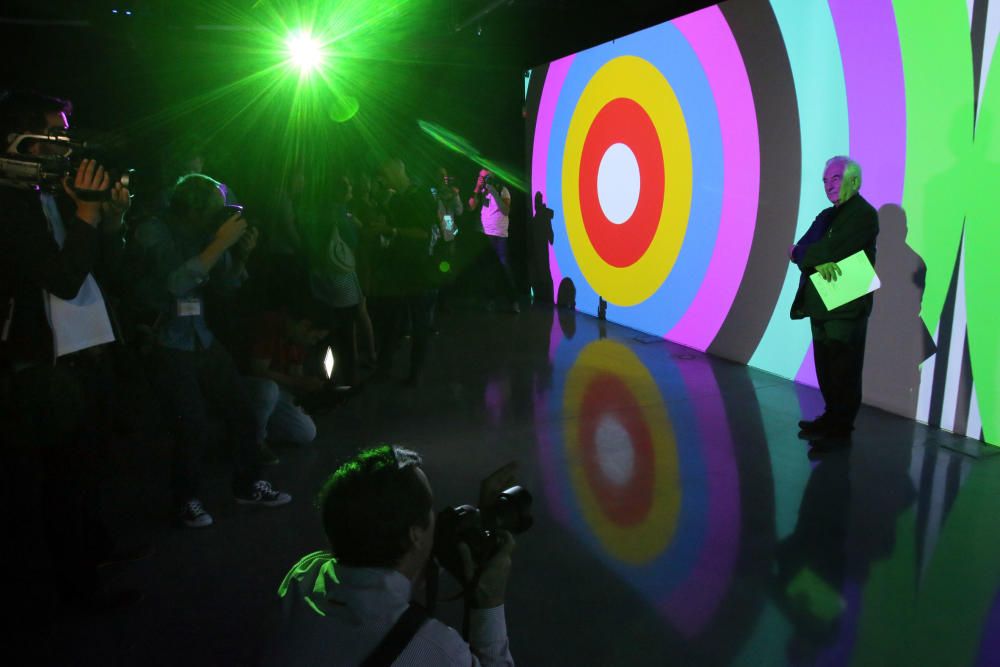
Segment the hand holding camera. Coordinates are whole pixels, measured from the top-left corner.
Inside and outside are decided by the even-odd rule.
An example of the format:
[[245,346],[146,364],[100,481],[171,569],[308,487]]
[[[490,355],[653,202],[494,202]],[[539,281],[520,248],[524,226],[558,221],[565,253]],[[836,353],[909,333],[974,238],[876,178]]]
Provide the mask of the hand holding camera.
[[474,606],[482,608],[495,607],[503,603],[507,580],[510,571],[511,555],[515,545],[513,535],[525,532],[533,523],[531,512],[532,496],[527,490],[516,484],[516,464],[512,461],[483,480],[480,487],[480,508],[467,505],[446,508],[438,514],[435,526],[434,555],[440,565],[468,588],[466,594]]
[[215,235],[214,240],[222,244],[224,249],[228,249],[237,244],[246,232],[248,227],[247,222],[242,216],[242,209],[228,217],[217,230]]
[[76,205],[76,216],[91,225],[97,225],[101,219],[103,199],[110,185],[110,177],[102,166],[92,159],[85,159],[81,162],[71,185],[68,176],[63,178],[63,188]]
[[511,555],[516,545],[515,541],[511,533],[505,530],[498,530],[495,535],[499,543],[498,549],[478,570],[469,546],[463,542],[458,544],[458,549],[462,562],[466,581],[474,582],[475,587],[471,595],[474,608],[489,609],[504,604],[506,588],[512,564]]

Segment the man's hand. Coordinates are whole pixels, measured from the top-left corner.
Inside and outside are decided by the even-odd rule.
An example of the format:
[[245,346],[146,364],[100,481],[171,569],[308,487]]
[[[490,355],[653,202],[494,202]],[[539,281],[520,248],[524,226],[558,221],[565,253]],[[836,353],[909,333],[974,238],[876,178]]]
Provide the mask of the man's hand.
[[101,220],[102,203],[98,194],[107,190],[110,184],[110,178],[102,166],[92,159],[83,159],[78,169],[71,186],[68,177],[63,179],[63,188],[76,205],[76,216],[91,225],[96,226]]
[[842,275],[842,272],[838,265],[834,262],[829,262],[827,263],[821,264],[815,267],[816,271],[821,274],[823,279],[828,282],[836,282],[838,276]]
[[506,464],[492,473],[481,482],[480,487],[480,492],[479,505],[481,509],[492,509],[500,493],[513,486],[517,485],[516,473],[518,464],[513,461]]
[[214,240],[222,245],[223,249],[227,249],[238,243],[247,231],[247,221],[243,219],[242,214],[238,212],[233,215],[222,224],[217,231]]
[[[512,535],[508,531],[499,530],[496,534],[500,541],[500,546],[495,554],[479,570],[476,588],[473,592],[473,605],[477,608],[489,609],[504,604],[506,587],[510,572],[512,562],[511,555],[516,544]],[[473,581],[476,575],[476,569],[468,546],[464,543],[459,543],[458,548],[462,563],[466,581]]]

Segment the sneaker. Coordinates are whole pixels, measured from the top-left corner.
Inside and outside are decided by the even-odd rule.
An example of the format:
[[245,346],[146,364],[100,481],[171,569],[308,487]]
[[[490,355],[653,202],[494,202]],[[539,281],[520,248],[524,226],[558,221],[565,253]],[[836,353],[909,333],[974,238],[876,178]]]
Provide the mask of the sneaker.
[[511,309],[513,313],[518,314],[521,312],[520,304],[516,301],[512,303]]
[[262,465],[276,465],[280,463],[280,459],[266,442],[262,442],[259,447],[258,454],[258,462]]
[[240,504],[247,504],[274,507],[286,504],[292,499],[289,494],[275,490],[269,482],[264,480],[258,480],[252,484],[248,492],[236,494],[236,501]]
[[180,519],[183,524],[191,528],[201,528],[211,526],[214,522],[213,518],[204,508],[200,500],[196,499],[191,499],[182,506],[180,514]]

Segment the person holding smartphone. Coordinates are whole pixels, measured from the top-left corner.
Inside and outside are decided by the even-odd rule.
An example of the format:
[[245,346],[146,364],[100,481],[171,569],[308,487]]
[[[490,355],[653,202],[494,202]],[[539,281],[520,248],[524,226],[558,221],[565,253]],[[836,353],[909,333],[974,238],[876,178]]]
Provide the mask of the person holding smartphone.
[[432,239],[432,252],[437,270],[439,289],[436,300],[436,308],[442,308],[448,297],[448,287],[453,283],[456,260],[456,237],[459,231],[456,223],[465,210],[455,179],[450,176],[446,168],[442,166],[437,169],[436,187],[431,188],[437,202],[438,226]]

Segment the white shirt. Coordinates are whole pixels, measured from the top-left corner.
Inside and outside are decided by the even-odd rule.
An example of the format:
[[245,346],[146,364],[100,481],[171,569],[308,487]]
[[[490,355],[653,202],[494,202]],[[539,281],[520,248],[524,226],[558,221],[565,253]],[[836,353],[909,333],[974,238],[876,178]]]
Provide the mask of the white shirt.
[[[501,209],[500,202],[494,201],[493,190],[486,188],[483,192],[483,199],[481,207],[481,220],[484,233],[489,236],[508,238],[509,217]],[[498,194],[501,198],[509,201],[511,195],[505,185]]]
[[[287,667],[320,665],[329,666],[357,666],[370,655],[408,607],[411,599],[412,585],[409,579],[396,570],[337,566],[328,552],[315,552],[302,558],[287,575],[279,590],[282,601],[282,616],[278,633],[262,664]],[[513,667],[506,631],[504,608],[500,606],[492,609],[473,609],[470,620],[470,647],[455,630],[433,618],[425,622],[393,664],[398,667],[462,666]]]
[[[64,300],[51,294],[47,295],[47,310],[52,330],[56,357],[66,355],[85,349],[114,341],[115,337],[102,293],[93,275],[88,273],[76,296],[70,300]],[[54,197],[47,193],[41,195],[42,208],[50,224],[55,241],[61,248],[65,239],[65,228]]]

